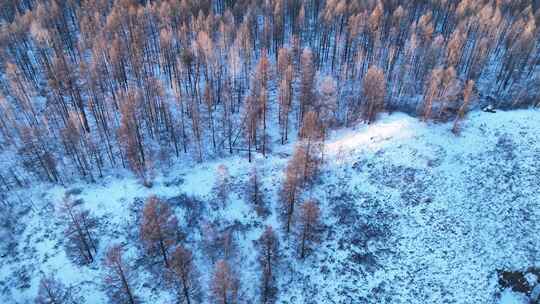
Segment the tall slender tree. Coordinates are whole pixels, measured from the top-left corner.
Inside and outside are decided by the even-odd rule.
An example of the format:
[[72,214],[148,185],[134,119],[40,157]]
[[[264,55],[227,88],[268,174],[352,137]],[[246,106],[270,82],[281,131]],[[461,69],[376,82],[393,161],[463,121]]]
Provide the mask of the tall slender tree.
[[104,287],[110,300],[110,303],[133,304],[139,303],[138,297],[133,293],[134,287],[133,287],[135,279],[134,273],[130,264],[123,255],[123,249],[121,245],[113,245],[108,250],[104,262],[106,273],[104,279]]
[[220,259],[215,265],[215,269],[212,277],[211,286],[212,295],[215,303],[220,304],[234,304],[238,303],[239,299],[239,293],[240,283],[238,277],[232,270],[226,261]]
[[301,214],[298,226],[298,234],[299,254],[301,259],[304,259],[310,251],[311,251],[315,248],[311,247],[317,242],[321,227],[320,218],[320,210],[316,202],[312,200],[307,200],[302,206],[301,210]]
[[142,220],[140,230],[140,236],[144,247],[148,255],[152,257],[159,256],[165,267],[169,268],[170,264],[169,257],[171,249],[177,243],[179,238],[178,221],[168,204],[155,196],[151,196],[147,200],[143,210]]
[[75,201],[68,197],[65,197],[60,205],[60,210],[62,217],[66,223],[65,234],[67,238],[66,247],[66,253],[74,261],[79,264],[89,264],[93,262],[97,253],[98,239],[96,236],[96,232],[98,223],[96,218],[91,215],[89,211],[84,209],[78,205],[79,202]]
[[386,88],[386,84],[383,71],[379,67],[372,66],[368,70],[364,78],[363,83],[363,94],[365,99],[363,112],[362,117],[368,124],[374,122],[378,113],[384,108],[384,103]]
[[168,273],[168,279],[174,284],[177,291],[178,301],[185,304],[199,303],[201,299],[201,292],[198,279],[198,273],[191,251],[181,246],[177,246],[171,255],[170,262],[170,269]]
[[259,262],[261,269],[261,288],[260,297],[261,303],[267,304],[276,302],[277,296],[277,269],[279,261],[279,240],[277,235],[274,231],[271,226],[268,226],[257,241],[258,248]]

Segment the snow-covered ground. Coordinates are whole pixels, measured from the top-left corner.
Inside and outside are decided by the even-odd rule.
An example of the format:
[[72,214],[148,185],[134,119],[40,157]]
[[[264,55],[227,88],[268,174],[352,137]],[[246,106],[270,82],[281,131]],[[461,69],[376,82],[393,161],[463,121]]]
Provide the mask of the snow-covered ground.
[[[501,296],[496,270],[515,270],[540,265],[540,113],[537,109],[495,113],[473,112],[464,123],[462,135],[456,137],[450,132],[451,124],[424,123],[403,114],[386,115],[373,125],[333,131],[326,143],[324,170],[317,184],[304,198],[313,197],[320,201],[325,228],[321,243],[314,254],[304,261],[297,260],[291,236],[281,243],[284,254],[279,275],[279,300],[285,303],[496,303]],[[245,303],[255,303],[258,271],[253,243],[268,223],[279,228],[277,195],[293,145],[280,146],[275,142],[272,154],[265,159],[258,155],[256,160],[272,215],[262,219],[245,200],[243,185],[252,166],[245,157],[237,156],[193,166],[178,164],[157,175],[153,188],[146,188],[126,171],[107,177],[95,184],[73,184],[65,187],[42,184],[8,194],[8,201],[15,205],[16,228],[12,230],[13,242],[4,236],[0,242],[0,303],[28,303],[35,296],[39,279],[45,274],[54,274],[66,284],[74,286],[87,303],[106,303],[106,298],[101,289],[101,263],[80,267],[71,264],[64,251],[63,224],[58,217],[56,206],[69,191],[100,219],[99,261],[112,242],[123,242],[130,250],[127,255],[139,257],[135,224],[140,214],[142,201],[150,195],[171,198],[184,194],[197,197],[201,208],[201,220],[197,225],[218,220],[220,227],[234,226],[239,249],[234,266],[242,275],[242,296]],[[190,214],[179,199],[175,207],[182,230],[188,235],[187,244],[196,254],[203,290],[207,290],[211,264],[199,244],[201,227],[188,225]],[[223,209],[215,205],[212,192],[217,167],[221,164],[227,165],[234,184],[227,206]],[[144,267],[138,267],[137,294],[152,303],[171,303],[172,295],[153,285]],[[513,297],[519,301],[519,296],[504,290],[502,297],[504,303]],[[8,243],[12,245],[8,255]]]

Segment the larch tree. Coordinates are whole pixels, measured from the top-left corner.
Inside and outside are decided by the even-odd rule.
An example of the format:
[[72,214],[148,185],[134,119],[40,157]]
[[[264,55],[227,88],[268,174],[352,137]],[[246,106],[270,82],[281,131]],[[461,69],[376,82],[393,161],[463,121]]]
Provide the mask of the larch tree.
[[279,85],[279,94],[278,98],[279,108],[279,120],[281,139],[281,144],[283,144],[288,140],[289,128],[290,117],[290,113],[292,109],[293,93],[293,69],[292,65],[288,65],[284,70],[284,74],[281,78],[281,81]]
[[248,161],[251,162],[252,160],[252,151],[256,146],[257,135],[259,127],[258,120],[259,122],[259,116],[258,114],[259,110],[256,98],[250,95],[246,97],[244,118],[245,130],[245,135],[248,146],[247,150],[248,154]]
[[[281,186],[280,196],[281,212],[286,232],[288,235],[295,221],[296,205],[302,190],[302,162],[297,158],[293,157],[286,166],[284,175],[286,175]],[[295,154],[303,157],[304,153]]]
[[118,132],[120,144],[127,159],[130,167],[135,174],[146,181],[147,175],[148,153],[145,147],[142,125],[141,116],[142,99],[141,92],[134,90],[120,94],[121,104],[120,110],[121,116],[120,126]]
[[426,121],[430,119],[432,115],[433,107],[434,100],[435,100],[439,93],[439,86],[440,88],[444,70],[441,68],[436,68],[431,71],[429,80],[426,84],[426,89],[424,94],[423,113],[423,120]]
[[72,288],[66,286],[61,282],[52,276],[46,276],[41,279],[39,283],[38,289],[38,293],[34,301],[37,304],[76,304],[73,294]]
[[[424,95],[423,114],[423,120],[426,121],[430,119],[444,120],[451,115],[452,109],[456,107],[455,102],[461,92],[461,82],[457,79],[455,70],[452,66],[445,69],[440,67],[432,70],[428,82],[426,83],[426,87]],[[433,109],[439,110],[433,115]]]
[[17,152],[21,156],[23,168],[50,182],[60,182],[60,173],[57,166],[57,159],[53,153],[52,149],[47,141],[43,130],[38,128],[30,127],[23,127],[19,130],[21,142]]
[[133,292],[134,288],[133,285],[136,280],[132,265],[127,261],[123,255],[123,249],[121,245],[113,245],[107,251],[105,259],[103,263],[106,271],[103,282],[105,290],[111,303],[118,304],[135,304],[140,303],[137,296]]
[[267,213],[265,202],[264,192],[262,188],[261,173],[260,175],[258,167],[255,164],[250,170],[248,182],[246,186],[247,199],[249,203],[253,205],[258,215],[262,215]]
[[202,163],[203,157],[203,137],[204,133],[201,124],[201,118],[199,104],[195,98],[191,98],[189,104],[189,110],[191,118],[191,122],[192,132],[194,137],[197,144],[197,161]]
[[270,304],[276,302],[278,289],[277,288],[277,268],[280,260],[279,249],[279,239],[277,235],[274,231],[271,226],[268,226],[257,241],[258,258],[261,269],[261,284],[260,299],[262,304]]
[[220,236],[216,223],[210,222],[211,221],[206,221],[201,224],[201,246],[204,252],[206,257],[213,263],[218,259],[220,252],[219,253],[220,248],[220,244],[219,240]]
[[307,200],[301,207],[301,212],[297,230],[297,240],[299,248],[299,254],[301,259],[304,259],[308,253],[314,249],[313,246],[319,239],[319,236],[321,227],[320,216],[320,210],[317,203],[313,200]]
[[179,126],[179,130],[182,141],[182,145],[184,154],[187,154],[187,149],[188,141],[186,129],[187,122],[185,117],[186,103],[186,97],[182,96],[182,92],[181,85],[174,81],[173,86],[173,90],[176,101],[177,109],[177,113],[180,117]]
[[221,206],[225,207],[227,204],[230,192],[231,192],[231,183],[232,183],[230,174],[227,166],[220,164],[216,170],[216,178],[214,186],[214,190],[216,198],[219,202]]
[[28,126],[37,127],[39,119],[38,118],[34,103],[32,102],[32,98],[35,94],[35,92],[32,88],[28,80],[26,79],[18,66],[8,61],[5,68],[5,76],[7,80],[8,87],[8,91],[13,99],[12,100],[20,111],[24,119]]
[[239,296],[240,282],[237,274],[233,272],[228,263],[224,260],[219,260],[215,265],[210,287],[213,299],[215,304],[237,304],[239,300]]
[[217,244],[219,247],[220,253],[222,258],[227,261],[232,261],[235,256],[236,258],[238,251],[238,246],[235,235],[235,230],[228,228],[221,232],[217,240]]
[[448,42],[446,49],[446,54],[447,64],[451,66],[457,66],[460,61],[462,53],[464,50],[463,46],[466,40],[466,36],[459,27],[452,34],[450,39]]
[[325,129],[316,113],[310,110],[305,116],[300,130],[299,139],[300,139],[296,147],[293,157],[299,164],[302,170],[303,186],[309,186],[318,173],[318,169],[323,160],[324,148]]
[[298,119],[299,125],[303,122],[304,116],[307,112],[311,110],[311,106],[314,101],[314,89],[315,73],[316,73],[314,64],[313,53],[311,50],[306,48],[302,52],[300,59],[300,81],[299,104],[300,102],[299,111],[299,115]]
[[0,110],[4,114],[0,116],[0,131],[1,137],[3,141],[2,146],[9,144],[14,144],[15,134],[14,132],[16,128],[14,127],[16,123],[14,119],[15,119],[14,114],[14,110],[10,103],[6,99],[1,93],[0,96]]
[[195,264],[193,258],[191,251],[181,246],[177,246],[175,250],[172,253],[170,259],[170,267],[168,273],[168,279],[175,286],[178,299],[179,302],[188,304],[199,303],[201,299],[201,293],[198,276],[198,272]]
[[362,112],[362,116],[363,120],[369,124],[375,121],[377,114],[384,109],[384,103],[386,88],[386,84],[384,75],[383,70],[375,66],[371,66],[368,70],[364,78],[362,88],[363,88],[364,104],[364,108]]
[[276,71],[278,78],[278,79],[282,79],[285,75],[286,69],[290,66],[292,62],[291,63],[290,51],[286,48],[280,48],[278,52],[277,63]]
[[330,76],[325,76],[322,80],[319,85],[318,99],[316,104],[315,111],[318,115],[321,122],[325,128],[331,127],[336,125],[337,121],[338,104],[337,97],[337,84],[334,78]]
[[208,128],[209,128],[211,132],[212,146],[214,152],[215,152],[217,147],[216,144],[216,135],[214,119],[215,102],[214,98],[212,94],[212,91],[209,85],[206,85],[204,91],[204,96],[203,98],[206,110],[207,117],[206,118],[206,122],[207,120],[209,125]]
[[469,106],[470,102],[473,97],[473,91],[475,83],[473,80],[469,80],[467,83],[463,92],[463,101],[459,109],[455,119],[454,122],[452,129],[452,133],[458,135],[460,131],[460,124],[461,122],[464,118]]
[[221,133],[223,145],[226,145],[230,154],[233,154],[233,138],[237,122],[234,118],[234,105],[233,94],[230,83],[226,81],[223,88],[223,94],[221,121]]
[[257,115],[260,116],[258,120],[262,125],[261,131],[259,135],[261,136],[261,152],[265,157],[268,143],[267,124],[268,98],[269,83],[271,75],[270,71],[271,67],[265,52],[264,51],[255,69],[254,77],[252,83],[252,92],[253,98],[256,102]]
[[97,253],[98,240],[96,236],[97,232],[98,222],[96,218],[91,215],[89,211],[81,207],[79,202],[66,197],[60,205],[60,210],[62,217],[66,224],[65,235],[67,239],[66,246],[66,253],[75,263],[85,265],[93,262]]
[[236,255],[237,251],[237,245],[234,230],[229,228],[219,229],[216,223],[204,223],[202,229],[202,246],[205,252],[212,262],[222,259],[230,262]]
[[459,96],[462,91],[462,85],[461,81],[457,77],[457,73],[454,67],[449,66],[445,70],[443,76],[438,98],[440,103],[437,119],[446,121],[446,120],[457,112],[459,108],[459,106],[456,101],[458,100]]
[[143,209],[142,220],[140,228],[140,237],[147,254],[151,257],[160,257],[161,260],[165,268],[169,268],[170,264],[169,259],[170,252],[174,245],[176,245],[180,237],[179,236],[178,221],[168,204],[155,196],[151,196],[147,200]]
[[64,146],[67,155],[72,158],[82,177],[86,177],[89,176],[91,181],[94,180],[92,172],[92,164],[90,155],[87,148],[91,146],[88,138],[82,129],[82,126],[78,123],[74,113],[70,113],[65,127],[60,132]]

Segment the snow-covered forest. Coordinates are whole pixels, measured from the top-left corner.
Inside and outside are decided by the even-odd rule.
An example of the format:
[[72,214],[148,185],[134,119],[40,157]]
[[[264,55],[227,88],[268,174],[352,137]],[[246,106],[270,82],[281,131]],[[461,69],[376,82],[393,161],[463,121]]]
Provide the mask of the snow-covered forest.
[[3,0],[0,7],[0,303],[223,303],[533,303],[540,300],[540,112],[534,108],[540,106],[540,4],[530,0],[441,0],[419,1],[381,0],[91,0]]

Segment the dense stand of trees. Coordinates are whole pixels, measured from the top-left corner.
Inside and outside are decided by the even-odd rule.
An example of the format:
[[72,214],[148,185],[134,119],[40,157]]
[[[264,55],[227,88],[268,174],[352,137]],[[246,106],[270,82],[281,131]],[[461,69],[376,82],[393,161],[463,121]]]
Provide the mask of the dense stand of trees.
[[[467,110],[479,99],[509,105],[540,104],[538,66],[540,58],[540,10],[527,0],[456,0],[438,1],[372,0],[270,0],[266,1],[228,0],[168,0],[146,1],[124,0],[65,1],[55,0],[7,0],[0,2],[0,153],[15,158],[0,169],[0,191],[29,185],[31,178],[62,184],[77,177],[94,182],[111,169],[128,168],[149,186],[156,171],[177,159],[200,161],[238,153],[252,163],[257,153],[265,157],[275,146],[296,139],[293,154],[286,166],[279,194],[282,229],[267,227],[255,243],[260,277],[257,294],[261,303],[275,303],[280,291],[277,284],[282,256],[278,233],[283,232],[298,259],[305,259],[315,251],[323,228],[319,206],[311,191],[320,174],[325,155],[324,144],[329,129],[359,122],[373,123],[382,111],[409,111],[428,121],[453,121],[452,131],[458,134]],[[179,303],[198,303],[204,298],[215,303],[239,303],[242,299],[241,271],[235,262],[236,245],[234,231],[212,222],[201,223],[200,249],[185,243],[173,207],[156,197],[150,197],[142,210],[139,231],[141,261],[149,265],[163,288],[171,288]],[[64,243],[68,256],[79,265],[95,264],[99,251],[98,220],[81,205],[69,198],[61,203],[60,213],[66,237]],[[139,280],[136,262],[122,244],[110,246],[102,263],[105,290],[112,303],[139,303]],[[71,289],[52,277],[44,277],[39,284],[37,303],[72,303]],[[260,174],[255,166],[246,185],[246,199],[260,215],[268,214]],[[226,208],[233,183],[226,166],[219,166],[214,189],[216,207]],[[203,254],[212,264],[203,288],[194,258]]]
[[[427,120],[462,119],[472,100],[463,101],[465,95],[508,102],[538,104],[537,66],[540,59],[538,22],[540,11],[528,1],[491,0],[407,1],[372,0],[368,1],[332,0],[210,1],[173,0],[147,1],[121,0],[90,1],[27,0],[2,2],[0,9],[0,150],[17,151],[17,161],[0,171],[3,189],[26,183],[17,170],[24,168],[38,178],[54,182],[63,182],[75,176],[91,181],[102,176],[103,170],[122,167],[129,168],[147,182],[151,178],[153,170],[173,158],[192,158],[199,161],[225,154],[244,153],[251,162],[253,152],[268,153],[276,142],[287,143],[292,132],[301,130],[306,114],[313,112],[328,127],[360,121],[373,122],[380,111],[404,110],[417,113]],[[279,126],[279,138],[271,138],[268,128]]]

